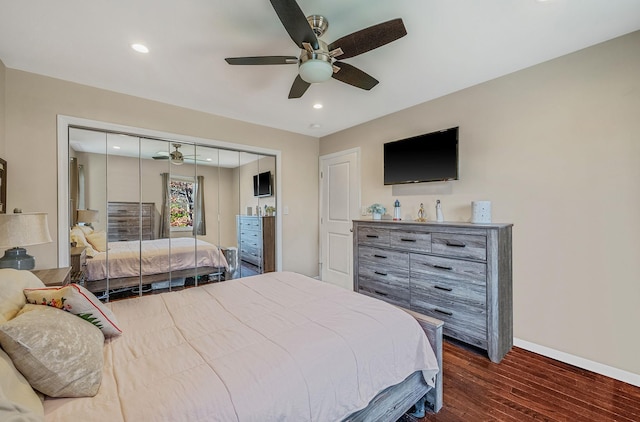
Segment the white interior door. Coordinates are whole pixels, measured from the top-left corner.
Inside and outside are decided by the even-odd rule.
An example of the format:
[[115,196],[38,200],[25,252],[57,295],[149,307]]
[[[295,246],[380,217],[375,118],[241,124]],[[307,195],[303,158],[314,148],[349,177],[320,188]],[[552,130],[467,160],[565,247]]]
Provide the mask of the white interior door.
[[360,153],[359,148],[320,157],[321,181],[321,219],[320,224],[321,280],[352,290],[353,288],[353,253],[352,220],[358,218],[360,207],[360,180],[359,157]]

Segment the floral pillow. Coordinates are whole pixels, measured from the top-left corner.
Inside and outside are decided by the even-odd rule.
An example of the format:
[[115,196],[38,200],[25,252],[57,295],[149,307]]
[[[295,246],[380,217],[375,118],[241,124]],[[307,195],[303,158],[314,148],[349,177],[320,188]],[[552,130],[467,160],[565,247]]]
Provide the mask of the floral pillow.
[[89,291],[85,288],[76,284],[72,284],[62,287],[56,287],[32,289],[24,289],[24,293],[26,298],[27,303],[52,306],[69,312],[97,326],[103,333],[105,337],[110,336],[118,335],[122,332],[119,328],[114,314]]

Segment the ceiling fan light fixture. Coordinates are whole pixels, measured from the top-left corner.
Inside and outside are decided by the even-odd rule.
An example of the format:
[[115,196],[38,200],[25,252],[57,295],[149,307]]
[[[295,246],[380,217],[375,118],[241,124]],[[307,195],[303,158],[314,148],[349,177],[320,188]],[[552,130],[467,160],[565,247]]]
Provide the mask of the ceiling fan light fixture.
[[318,83],[327,81],[333,76],[333,67],[329,61],[318,59],[309,59],[300,64],[299,71],[300,76],[305,82],[312,83]]

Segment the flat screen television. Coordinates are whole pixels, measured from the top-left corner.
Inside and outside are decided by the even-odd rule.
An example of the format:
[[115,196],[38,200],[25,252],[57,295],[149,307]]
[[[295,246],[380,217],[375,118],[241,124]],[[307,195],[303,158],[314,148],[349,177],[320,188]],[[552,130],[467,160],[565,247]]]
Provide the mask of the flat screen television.
[[272,195],[272,188],[271,171],[266,171],[253,176],[253,183],[254,197],[266,197]]
[[384,144],[384,184],[389,185],[450,180],[458,180],[458,127],[429,133]]

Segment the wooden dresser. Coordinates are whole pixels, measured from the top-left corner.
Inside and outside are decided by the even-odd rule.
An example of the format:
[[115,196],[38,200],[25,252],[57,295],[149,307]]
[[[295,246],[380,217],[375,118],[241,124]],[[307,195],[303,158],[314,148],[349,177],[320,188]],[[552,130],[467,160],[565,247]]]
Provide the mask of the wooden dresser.
[[354,222],[354,289],[359,292],[444,321],[444,334],[487,351],[489,358],[494,362],[499,362],[513,345],[511,224],[428,223],[358,220]]
[[275,217],[271,216],[255,216],[237,215],[237,232],[239,261],[243,261],[258,267],[259,273],[271,272],[275,271]]
[[125,202],[108,202],[107,211],[107,235],[108,241],[151,240],[155,238],[154,233],[154,226],[155,204],[151,203]]

